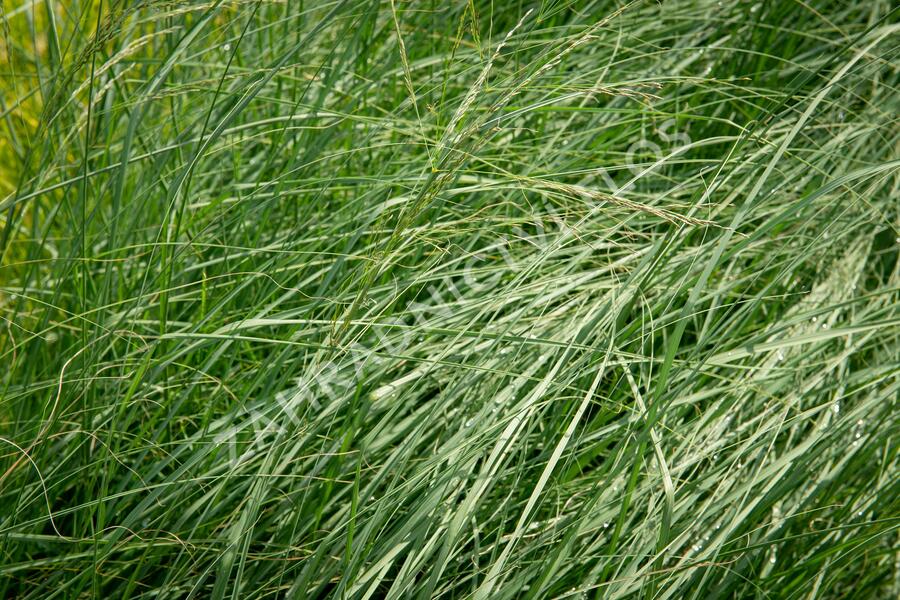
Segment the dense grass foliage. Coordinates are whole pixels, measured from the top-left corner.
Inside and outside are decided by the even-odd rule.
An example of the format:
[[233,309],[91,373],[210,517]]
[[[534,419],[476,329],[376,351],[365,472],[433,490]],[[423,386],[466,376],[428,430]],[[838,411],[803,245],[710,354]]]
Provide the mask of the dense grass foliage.
[[3,0],[0,117],[0,596],[11,598],[656,598],[884,598],[900,596],[900,377],[900,14],[889,1],[478,1],[330,0],[91,1]]

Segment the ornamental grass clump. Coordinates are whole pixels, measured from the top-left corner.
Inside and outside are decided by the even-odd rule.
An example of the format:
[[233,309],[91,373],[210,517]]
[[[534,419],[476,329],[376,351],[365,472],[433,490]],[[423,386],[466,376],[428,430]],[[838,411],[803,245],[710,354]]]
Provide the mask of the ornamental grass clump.
[[0,595],[9,598],[344,598],[645,598],[887,598],[900,596],[898,452],[900,380],[900,12],[889,2],[714,2],[330,1],[214,0],[210,2],[10,0],[3,2],[0,83]]

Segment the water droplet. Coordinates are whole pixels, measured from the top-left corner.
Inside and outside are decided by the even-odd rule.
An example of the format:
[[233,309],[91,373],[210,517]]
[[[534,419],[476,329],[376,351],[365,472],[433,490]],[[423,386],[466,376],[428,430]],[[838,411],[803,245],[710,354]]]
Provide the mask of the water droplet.
[[472,426],[474,421],[473,419],[470,419],[465,422],[465,427],[467,428]]
[[858,419],[860,420],[857,420],[856,424],[861,427],[862,426],[864,425],[864,420],[862,419]]
[[863,435],[859,432],[856,432],[855,437],[855,439],[860,439],[862,436]]
[[769,561],[771,564],[775,564],[777,560],[777,559],[774,553],[770,556]]
[[817,321],[817,317],[815,316],[812,317],[812,322],[816,322]]
[[223,52],[230,52],[231,48],[231,47],[230,43],[225,43],[222,47]]
[[838,402],[834,402],[831,408],[834,413],[837,414],[840,412],[840,405]]
[[823,323],[822,325],[822,329],[828,329],[828,325],[827,323]]
[[610,526],[609,522],[604,522],[603,524],[603,528],[606,529]]
[[779,361],[783,361],[785,357],[784,353],[781,351],[780,350],[777,354],[777,360]]

